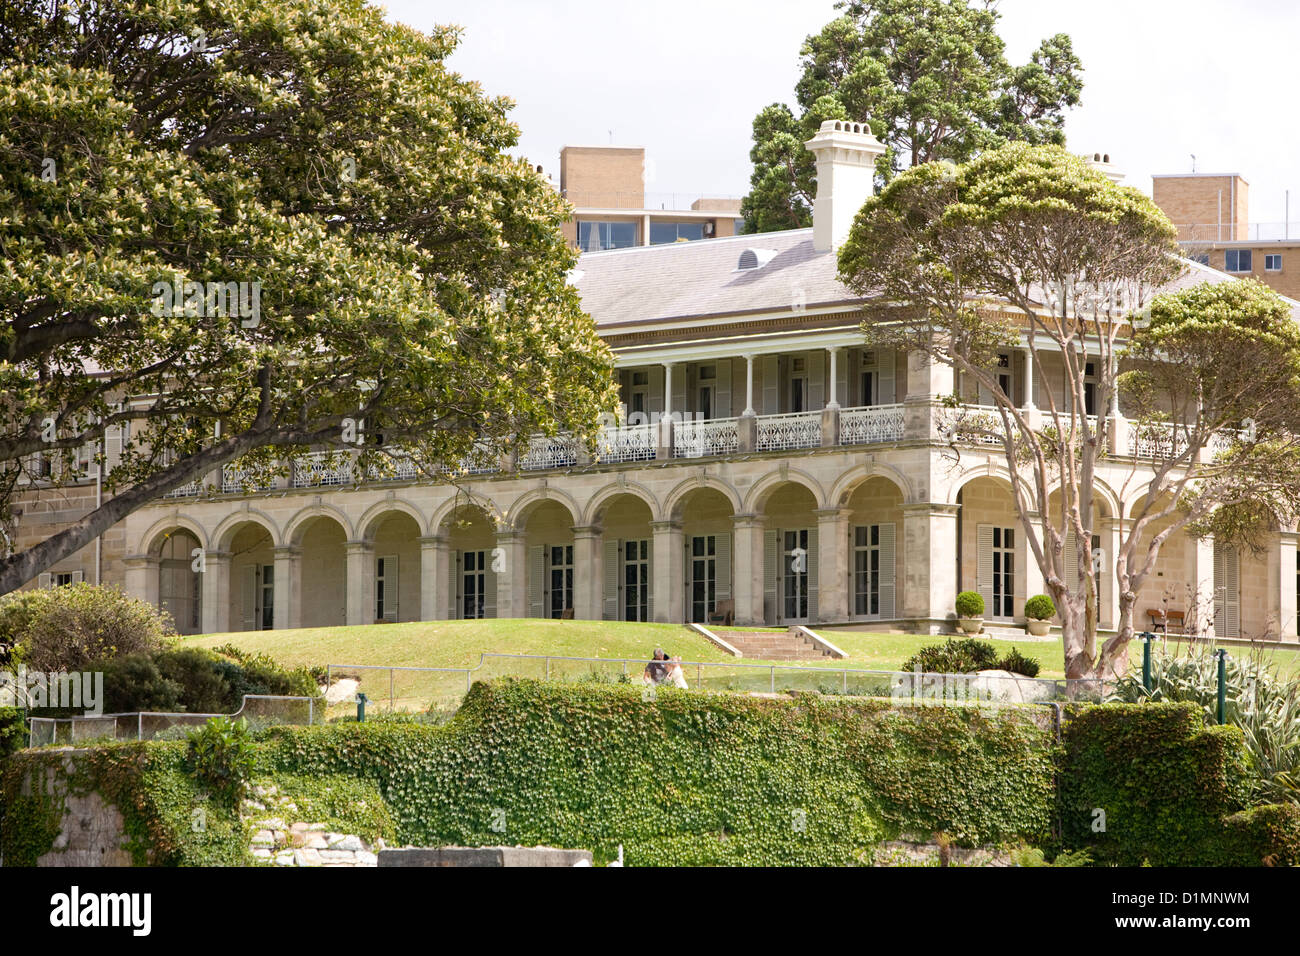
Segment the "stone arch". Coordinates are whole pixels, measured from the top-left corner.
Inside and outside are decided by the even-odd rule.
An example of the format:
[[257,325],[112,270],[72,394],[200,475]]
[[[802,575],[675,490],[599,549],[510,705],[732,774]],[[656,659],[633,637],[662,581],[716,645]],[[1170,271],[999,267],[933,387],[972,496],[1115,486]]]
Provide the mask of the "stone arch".
[[1014,498],[1015,491],[1008,470],[1004,464],[991,461],[987,461],[962,471],[951,483],[948,491],[946,503],[954,505],[958,503],[958,497],[962,489],[973,481],[983,478],[991,479]]
[[608,502],[621,495],[627,495],[642,501],[649,508],[652,521],[660,520],[659,504],[653,493],[643,485],[634,482],[620,483],[615,482],[605,486],[589,497],[585,511],[581,517],[581,525],[588,526],[595,524],[599,513]]
[[282,543],[297,545],[306,527],[316,518],[326,518],[333,520],[342,528],[346,540],[355,540],[355,530],[351,521],[342,510],[332,505],[317,503],[304,508],[294,515],[285,526]]
[[427,525],[427,520],[422,512],[413,504],[401,498],[393,498],[380,501],[366,510],[356,523],[357,532],[360,538],[366,540],[372,540],[376,530],[383,520],[393,514],[403,514],[411,517],[422,532]]
[[517,531],[523,531],[528,517],[538,506],[547,503],[553,503],[565,508],[576,525],[583,513],[570,495],[548,486],[528,491],[518,497],[510,506],[506,514],[505,527]]
[[880,478],[893,483],[902,496],[904,504],[913,503],[916,499],[912,484],[900,470],[884,463],[873,462],[856,466],[843,474],[836,480],[826,500],[826,504],[831,507],[842,506],[846,504],[856,489],[864,482],[873,478]]
[[219,551],[228,551],[234,535],[242,525],[250,523],[260,525],[269,535],[273,546],[278,546],[283,543],[279,529],[273,519],[258,509],[248,508],[234,512],[223,518],[208,540],[209,546]]
[[813,496],[817,507],[825,507],[826,497],[821,485],[815,478],[799,469],[790,468],[768,473],[758,480],[750,490],[745,501],[745,512],[758,513],[762,511],[770,495],[784,484],[794,484],[804,486]]
[[466,509],[480,510],[499,529],[505,529],[505,509],[500,508],[493,500],[474,492],[463,492],[447,499],[435,508],[428,521],[427,530],[428,535],[438,535],[443,533],[449,521],[459,512]]
[[187,516],[177,514],[157,520],[141,537],[138,548],[133,553],[155,555],[167,533],[181,528],[195,536],[201,548],[208,549],[208,540],[206,531],[198,521]]
[[742,495],[731,484],[713,476],[698,475],[682,481],[671,490],[666,497],[660,514],[664,518],[681,518],[681,510],[686,500],[693,492],[704,489],[712,489],[723,495],[728,500],[734,515],[742,511]]

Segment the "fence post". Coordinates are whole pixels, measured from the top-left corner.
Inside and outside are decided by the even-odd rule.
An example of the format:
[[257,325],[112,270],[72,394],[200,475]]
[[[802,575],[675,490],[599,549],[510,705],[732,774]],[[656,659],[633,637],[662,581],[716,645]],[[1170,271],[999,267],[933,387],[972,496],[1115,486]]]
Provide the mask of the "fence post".
[[1217,710],[1218,722],[1221,726],[1226,723],[1226,649],[1221,648],[1217,651],[1218,661],[1218,679]]
[[395,712],[395,670],[390,667],[390,713]]
[[847,696],[847,668],[845,668],[842,673],[843,678],[842,683],[842,694]]
[[770,692],[775,694],[775,665],[772,664],[770,674]]
[[1142,637],[1144,642],[1143,651],[1143,685],[1148,694],[1152,689],[1151,656],[1151,643],[1154,635],[1150,632],[1143,632]]
[[550,659],[548,655],[545,659],[545,679],[549,681],[550,677]]

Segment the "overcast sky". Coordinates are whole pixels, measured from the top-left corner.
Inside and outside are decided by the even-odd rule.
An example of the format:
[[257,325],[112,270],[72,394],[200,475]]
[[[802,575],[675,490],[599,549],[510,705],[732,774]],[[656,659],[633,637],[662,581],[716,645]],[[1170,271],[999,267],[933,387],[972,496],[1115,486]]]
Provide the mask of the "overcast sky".
[[[558,153],[565,144],[644,145],[649,162],[649,190],[741,196],[748,190],[751,122],[758,109],[776,100],[792,103],[801,41],[837,14],[828,0],[388,0],[388,16],[423,30],[438,22],[464,27],[463,43],[450,62],[455,71],[518,103],[512,115],[522,130],[520,152],[558,178]],[[1296,174],[1300,127],[1287,103],[1296,72],[1300,0],[1001,0],[1001,29],[1012,62],[1023,62],[1042,38],[1060,31],[1070,34],[1085,70],[1083,104],[1067,116],[1068,147],[1080,153],[1108,152],[1132,185],[1149,192],[1152,173],[1191,171],[1194,153],[1198,172],[1240,172],[1249,183],[1251,221],[1282,221],[1286,189],[1295,191],[1292,221],[1300,220],[1300,175]]]

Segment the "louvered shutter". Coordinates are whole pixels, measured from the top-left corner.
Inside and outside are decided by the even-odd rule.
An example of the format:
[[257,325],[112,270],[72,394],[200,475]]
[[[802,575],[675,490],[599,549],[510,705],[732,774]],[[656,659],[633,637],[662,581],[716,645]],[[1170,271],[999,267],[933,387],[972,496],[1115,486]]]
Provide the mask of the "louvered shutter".
[[457,550],[448,550],[448,619],[461,619],[463,615],[463,607],[462,590],[463,581],[461,571],[461,552]]
[[717,601],[727,600],[731,598],[732,593],[731,584],[731,537],[730,533],[717,534],[715,541],[715,595]]
[[818,535],[818,528],[813,528],[808,531],[808,542],[806,559],[808,590],[808,605],[807,618],[810,623],[818,620],[818,566],[819,562]]
[[105,460],[103,466],[103,472],[106,477],[121,461],[125,430],[128,426],[124,423],[119,425],[109,426],[105,431]]
[[1216,542],[1213,555],[1214,608],[1215,637],[1238,637],[1240,632],[1239,595],[1239,568],[1237,552]]
[[649,367],[648,372],[647,409],[650,414],[661,414],[664,409],[664,401],[665,371],[663,367],[657,365]]
[[671,410],[681,418],[686,416],[688,412],[687,403],[688,388],[690,384],[689,380],[695,378],[695,373],[685,365],[678,365],[673,369],[672,384],[672,401]]
[[242,596],[242,622],[244,630],[257,630],[258,618],[257,598],[259,590],[258,568],[255,564],[243,567]]
[[53,577],[51,573],[46,572],[38,575],[38,588],[43,589],[48,589],[52,587]]
[[382,563],[382,576],[384,620],[394,622],[398,620],[398,555],[387,555],[380,559]]
[[496,618],[498,614],[497,606],[498,582],[498,574],[490,568],[493,560],[492,550],[483,552],[487,560],[487,566],[484,573],[484,618]]
[[77,570],[72,572],[71,579],[71,583],[75,584],[84,583],[84,571]]
[[821,350],[806,353],[806,364],[809,384],[808,389],[809,393],[806,410],[813,411],[822,409],[826,402],[826,365],[828,357],[825,351]]
[[1068,530],[1065,535],[1063,561],[1066,585],[1072,595],[1081,594],[1081,580],[1083,576],[1080,571],[1077,550],[1077,538],[1072,530]]
[[762,406],[758,413],[762,414],[776,414],[780,412],[778,356],[774,355],[763,355],[761,359],[762,399]]
[[888,405],[896,403],[895,376],[895,353],[890,350],[877,351],[877,389],[876,404]]
[[732,417],[732,397],[731,393],[732,377],[732,359],[724,359],[717,364],[714,417],[725,418]]
[[896,583],[895,523],[887,523],[878,525],[879,557],[880,562],[879,583],[879,595],[880,619],[889,620],[896,616],[895,603]]
[[544,546],[534,546],[529,548],[529,556],[527,590],[529,611],[529,616],[536,618],[547,616],[545,612],[545,600],[546,550]]
[[978,592],[984,600],[986,614],[992,616],[993,592],[993,525],[979,524],[977,530],[977,588]]
[[993,397],[991,391],[981,382],[977,382],[977,403],[982,406],[989,406],[993,405]]
[[773,624],[779,620],[778,577],[780,573],[781,555],[780,532],[775,530],[764,531],[764,623]]
[[647,540],[646,546],[647,566],[647,575],[646,616],[648,621],[654,621],[654,598],[657,587],[655,578],[654,555],[655,551],[653,538]]
[[603,564],[604,575],[603,588],[603,619],[615,621],[620,619],[619,608],[619,596],[621,580],[621,554],[622,542],[618,539],[609,539],[604,541]]
[[853,379],[859,377],[858,372],[860,365],[860,349],[849,348],[842,352],[837,364],[836,380],[836,392],[839,402],[845,407],[854,407],[861,404],[854,393]]

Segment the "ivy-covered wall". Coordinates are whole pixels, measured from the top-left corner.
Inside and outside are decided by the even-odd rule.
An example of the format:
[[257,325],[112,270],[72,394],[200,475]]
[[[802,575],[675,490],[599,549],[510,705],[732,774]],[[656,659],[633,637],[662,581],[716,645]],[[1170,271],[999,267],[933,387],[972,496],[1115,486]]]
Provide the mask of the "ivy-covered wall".
[[[886,702],[812,695],[778,700],[663,690],[651,701],[636,687],[505,680],[475,685],[455,719],[443,726],[395,721],[278,728],[264,732],[256,746],[256,775],[304,791],[315,787],[382,797],[382,816],[354,822],[413,845],[549,845],[592,849],[598,861],[610,860],[621,843],[629,865],[746,864],[842,865],[870,861],[877,845],[896,836],[946,834],[958,844],[1057,843],[1051,832],[1058,819],[1066,847],[1089,848],[1100,863],[1300,863],[1300,810],[1267,807],[1244,813],[1244,757],[1235,731],[1204,727],[1194,707],[1156,704],[1083,708],[1066,728],[1064,749],[1027,711],[944,707],[892,708]],[[247,862],[247,835],[234,811],[212,803],[185,768],[182,743],[112,745],[83,751],[54,787],[31,786],[65,765],[68,751],[25,751],[10,758],[0,777],[5,814],[0,821],[0,849],[7,864],[30,863],[49,850],[58,831],[62,792],[98,791],[122,810],[129,852],[138,864],[235,864]],[[192,814],[206,806],[206,831],[193,832]],[[1106,810],[1106,829],[1093,833],[1094,809]]]

